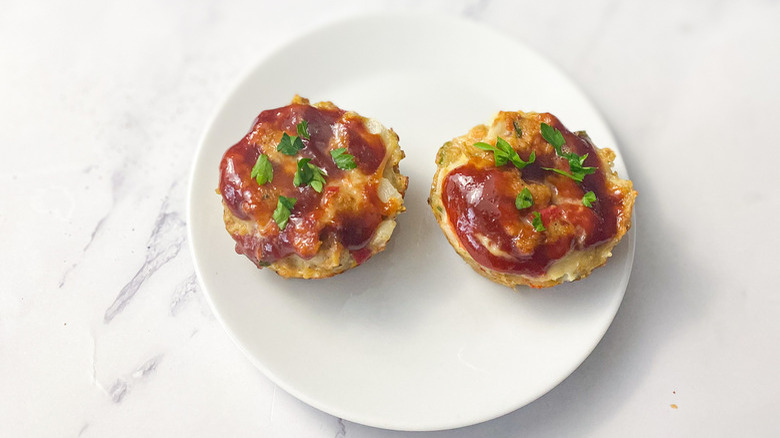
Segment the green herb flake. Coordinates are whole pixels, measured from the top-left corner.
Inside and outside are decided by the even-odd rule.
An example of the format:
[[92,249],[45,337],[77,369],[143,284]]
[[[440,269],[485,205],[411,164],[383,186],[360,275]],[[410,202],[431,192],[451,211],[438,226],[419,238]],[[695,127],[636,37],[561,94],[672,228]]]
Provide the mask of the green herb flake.
[[533,215],[532,226],[533,224],[535,230],[539,232],[546,231],[546,229],[541,219],[541,217],[540,213],[535,211],[534,213],[533,211]]
[[508,158],[506,154],[498,149],[494,146],[484,142],[479,142],[472,145],[483,150],[488,151],[492,151],[494,154],[494,160],[497,166],[502,166],[508,162]]
[[348,170],[356,168],[356,164],[353,155],[347,153],[347,149],[343,147],[329,151],[336,166],[341,169]]
[[291,212],[295,205],[298,199],[291,197],[286,197],[280,195],[278,199],[276,208],[274,211],[272,216],[274,221],[276,222],[280,230],[284,230],[286,228]]
[[517,138],[521,138],[522,136],[522,130],[519,123],[515,120],[513,123],[514,130],[517,136]]
[[521,169],[534,162],[535,162],[535,151],[532,151],[529,157],[527,162],[522,161],[516,153],[515,154],[515,158],[517,158],[513,160],[513,164],[519,169]]
[[593,191],[589,191],[583,196],[582,200],[582,204],[588,208],[592,208],[592,203],[596,202],[596,197],[594,192]]
[[315,176],[313,180],[309,183],[312,188],[318,193],[321,193],[326,183],[325,179],[324,178],[321,173],[315,173]]
[[522,191],[517,195],[515,203],[516,209],[521,210],[530,207],[534,204],[533,196],[526,186]]
[[300,137],[296,136],[291,136],[284,132],[281,139],[277,147],[277,151],[289,156],[293,156],[297,154],[304,146],[302,141]]
[[297,169],[294,175],[293,182],[295,186],[299,187],[308,183],[313,177],[313,172],[307,164],[312,160],[309,158],[298,159],[297,165]]
[[572,173],[561,170],[562,169],[552,168],[542,167],[542,169],[552,171],[561,175],[567,176],[568,177],[578,182],[582,182],[584,175],[572,174]]
[[541,133],[543,138],[555,148],[557,155],[563,156],[561,148],[565,141],[565,140],[562,134],[558,129],[551,126],[545,123],[541,123]]
[[577,175],[581,175],[580,181],[587,175],[592,174],[596,172],[596,167],[584,167],[583,165],[585,160],[588,156],[588,154],[581,156],[572,153],[567,155],[566,157],[569,161],[570,169],[573,174]]
[[541,123],[541,132],[544,139],[554,147],[556,154],[566,159],[569,163],[570,173],[559,169],[543,167],[542,168],[568,177],[578,182],[582,182],[585,176],[596,172],[596,168],[583,166],[585,160],[588,156],[588,154],[581,156],[575,153],[564,153],[561,146],[565,144],[565,140],[561,132],[557,129],[545,123]]
[[596,169],[595,167],[586,167],[582,166],[588,154],[581,156],[571,153],[565,155],[569,162],[569,165],[571,172],[567,172],[556,168],[541,167],[545,170],[549,170],[568,177],[576,181],[581,183],[586,175],[595,173]]
[[272,181],[273,177],[273,168],[268,158],[265,154],[260,154],[256,162],[251,171],[250,177],[256,180],[258,185],[262,185]]
[[310,135],[308,131],[308,123],[306,120],[302,120],[297,126],[297,130],[298,136],[303,138],[304,139],[308,140],[310,139]]
[[519,169],[522,169],[535,161],[535,152],[532,152],[527,161],[523,161],[509,143],[500,137],[497,136],[496,145],[494,146],[484,142],[475,143],[474,146],[487,151],[492,151],[494,154],[494,158],[497,168],[510,162]]
[[303,158],[298,160],[297,165],[297,169],[293,179],[293,184],[298,187],[309,184],[316,192],[321,193],[326,182],[323,175],[323,170],[316,166],[310,163],[311,159],[309,158]]

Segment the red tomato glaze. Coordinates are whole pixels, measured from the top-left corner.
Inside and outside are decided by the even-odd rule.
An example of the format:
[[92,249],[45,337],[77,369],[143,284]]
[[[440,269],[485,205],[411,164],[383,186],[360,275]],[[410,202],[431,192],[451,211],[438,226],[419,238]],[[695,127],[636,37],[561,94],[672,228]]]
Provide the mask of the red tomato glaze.
[[[619,194],[611,193],[607,186],[602,168],[585,177],[581,185],[575,186],[565,177],[561,178],[541,167],[556,167],[568,171],[568,161],[554,154],[540,154],[538,150],[536,162],[522,170],[522,176],[528,181],[558,184],[558,193],[576,193],[581,197],[586,191],[594,191],[597,200],[590,209],[576,202],[538,206],[520,210],[515,207],[515,193],[508,189],[512,177],[516,179],[521,171],[511,166],[479,168],[471,163],[452,170],[443,183],[442,200],[452,226],[459,240],[471,256],[480,264],[495,271],[534,276],[544,275],[551,264],[574,248],[583,249],[607,241],[616,235],[621,205]],[[601,164],[591,143],[567,130],[557,119],[553,118],[553,126],[560,130],[566,141],[564,148],[581,155],[590,154],[583,165],[600,168]],[[540,212],[542,223],[548,228],[555,220],[559,224],[569,225],[575,231],[562,235],[558,232],[554,238],[547,238],[546,232],[530,231],[534,210]],[[519,250],[529,246],[517,245],[516,239],[536,238],[532,253]],[[497,255],[489,251],[482,243],[487,240],[505,254]],[[524,228],[530,232],[520,236],[506,230]]]
[[[259,237],[253,233],[233,236],[236,241],[236,251],[247,256],[260,267],[292,254],[311,259],[316,254],[322,242],[331,235],[354,253],[366,247],[382,218],[383,205],[376,195],[376,187],[365,187],[364,199],[368,200],[360,215],[348,215],[337,213],[333,221],[321,225],[322,209],[339,191],[338,187],[329,186],[319,194],[309,186],[295,187],[293,183],[294,172],[286,172],[291,167],[273,163],[274,176],[271,183],[260,186],[249,175],[260,154],[275,149],[282,131],[292,136],[297,134],[297,124],[306,119],[310,140],[303,139],[304,147],[295,157],[284,157],[293,163],[300,158],[311,158],[311,163],[326,171],[326,181],[341,179],[346,171],[338,168],[330,155],[331,145],[334,135],[343,139],[349,154],[353,155],[359,171],[369,175],[376,172],[385,158],[385,146],[380,137],[367,131],[360,119],[348,116],[338,108],[325,109],[303,104],[294,104],[262,112],[256,119],[249,133],[225,153],[221,162],[219,189],[225,204],[238,219],[256,222],[263,235]],[[280,231],[270,219],[279,195],[297,198],[286,229]]]

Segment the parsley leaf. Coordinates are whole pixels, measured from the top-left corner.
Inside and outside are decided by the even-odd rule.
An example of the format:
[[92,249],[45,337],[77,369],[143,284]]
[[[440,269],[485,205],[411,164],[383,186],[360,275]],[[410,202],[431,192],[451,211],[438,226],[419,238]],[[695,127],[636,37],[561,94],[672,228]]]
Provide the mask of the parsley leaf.
[[308,121],[303,120],[296,125],[298,136],[291,136],[284,132],[281,139],[277,147],[277,151],[289,156],[292,156],[298,153],[304,146],[302,139],[310,140],[310,135],[308,131]]
[[271,182],[273,178],[273,168],[267,156],[261,153],[251,171],[250,177],[256,180],[258,185],[262,185],[268,182]]
[[318,193],[321,193],[326,183],[325,178],[321,175],[323,174],[318,172],[316,173],[315,174],[314,179],[309,183],[312,188]]
[[347,149],[343,147],[329,151],[332,157],[334,162],[338,168],[346,170],[353,169],[357,166],[356,165],[353,155],[346,153]]
[[310,139],[310,135],[308,131],[308,123],[306,120],[302,120],[296,127],[297,129],[298,136],[303,138],[304,139],[308,140]]
[[293,182],[295,186],[300,187],[300,186],[308,183],[313,177],[313,172],[308,165],[310,158],[298,159],[296,173],[295,171]]
[[507,163],[508,159],[507,155],[503,152],[496,148],[496,147],[484,142],[478,142],[472,145],[486,151],[490,151],[494,152],[494,159],[497,166],[501,166]]
[[522,191],[517,195],[515,203],[516,209],[521,210],[527,208],[533,205],[534,203],[533,197],[531,193],[526,186]]
[[552,168],[542,167],[542,169],[552,171],[559,174],[566,176],[578,182],[582,182],[584,175],[576,175],[556,168]]
[[510,161],[519,169],[522,169],[535,161],[535,153],[536,152],[532,151],[527,162],[524,161],[518,156],[516,152],[514,153],[514,157],[510,157]]
[[321,193],[326,182],[323,176],[323,170],[316,166],[310,163],[311,159],[309,158],[303,158],[298,160],[297,165],[297,169],[293,181],[294,185],[298,187],[309,184],[316,192]]
[[566,155],[566,157],[569,161],[570,169],[573,174],[577,175],[581,175],[579,181],[582,181],[582,178],[586,175],[595,173],[596,169],[595,167],[583,167],[582,165],[588,156],[588,154],[581,156],[571,153]]
[[283,134],[280,142],[276,150],[286,155],[292,156],[298,153],[304,146],[302,141],[300,137],[296,136],[290,136],[286,133]]
[[580,183],[586,175],[595,173],[596,167],[584,167],[583,164],[588,154],[581,156],[573,152],[565,153],[562,150],[562,145],[565,144],[565,140],[561,132],[557,129],[545,123],[541,123],[541,132],[544,139],[554,147],[556,154],[568,160],[569,164],[570,172],[554,168],[542,167],[543,169],[552,171],[570,178]]
[[559,169],[553,168],[542,167],[543,169],[552,171],[568,177],[578,182],[583,182],[584,176],[595,173],[596,169],[595,167],[583,167],[582,165],[588,154],[582,156],[572,153],[568,153],[563,156],[569,161],[570,173]]
[[555,150],[558,155],[563,156],[561,146],[566,142],[561,132],[557,129],[545,123],[541,123],[541,133],[543,138],[554,147]]
[[596,197],[594,191],[590,191],[586,193],[585,194],[582,199],[582,204],[588,208],[592,208],[592,203],[596,202]]
[[546,231],[546,229],[541,219],[541,217],[540,213],[535,211],[534,213],[533,211],[533,215],[532,226],[533,224],[535,230],[540,232],[542,231]]
[[274,221],[276,222],[280,230],[284,230],[286,227],[293,208],[298,199],[295,198],[282,196],[280,195],[278,199],[276,208],[274,211],[272,216]]
[[522,160],[509,143],[500,137],[497,136],[496,147],[484,142],[475,143],[474,146],[484,150],[493,152],[496,166],[500,167],[510,162],[519,169],[522,169],[535,161],[535,152],[532,151],[527,162]]

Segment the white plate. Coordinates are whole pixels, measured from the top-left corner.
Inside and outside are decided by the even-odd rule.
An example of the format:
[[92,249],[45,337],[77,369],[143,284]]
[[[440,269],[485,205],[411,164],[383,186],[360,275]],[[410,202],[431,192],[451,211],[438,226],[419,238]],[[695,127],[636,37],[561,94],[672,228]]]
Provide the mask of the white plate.
[[[586,129],[597,146],[616,148],[616,143],[602,118],[579,89],[554,66],[522,45],[475,24],[450,18],[401,15],[359,17],[339,22],[302,36],[261,61],[239,82],[216,113],[201,142],[192,173],[189,200],[190,240],[198,276],[216,315],[251,361],[279,386],[310,405],[343,419],[377,427],[405,430],[431,430],[453,428],[485,421],[520,408],[555,387],[587,357],[605,333],[623,298],[633,259],[634,233],[630,233],[616,249],[610,262],[585,280],[545,290],[520,289],[518,293],[480,277],[455,254],[436,223],[426,201],[435,167],[433,158],[440,144],[489,119],[498,109],[554,112],[570,130]],[[407,155],[400,168],[411,179],[406,198],[407,213],[402,214],[387,250],[347,273],[325,280],[285,280],[268,270],[260,271],[233,250],[234,243],[223,227],[220,199],[215,193],[220,159],[225,150],[239,140],[262,110],[286,105],[296,92],[314,101],[330,100],[339,106],[379,120],[396,131]],[[619,155],[615,164],[621,176],[628,176]]]

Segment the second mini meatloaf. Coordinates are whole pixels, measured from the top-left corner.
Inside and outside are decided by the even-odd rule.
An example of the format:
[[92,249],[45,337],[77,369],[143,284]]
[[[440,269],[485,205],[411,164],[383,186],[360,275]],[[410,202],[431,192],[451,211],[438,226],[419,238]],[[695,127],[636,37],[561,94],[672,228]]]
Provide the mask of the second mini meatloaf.
[[554,116],[548,113],[500,112],[488,124],[476,126],[465,135],[444,144],[437,154],[438,169],[434,177],[429,202],[444,233],[459,255],[479,273],[496,282],[509,286],[547,287],[588,276],[592,270],[606,263],[611,251],[630,227],[635,193],[631,181],[620,179],[611,168],[614,154],[610,149],[597,149],[583,132],[572,133]]

